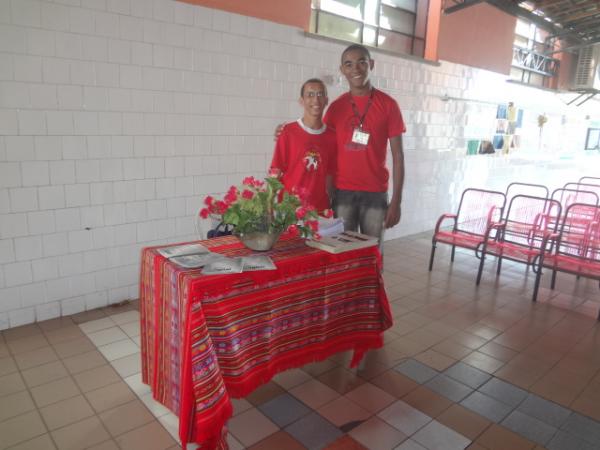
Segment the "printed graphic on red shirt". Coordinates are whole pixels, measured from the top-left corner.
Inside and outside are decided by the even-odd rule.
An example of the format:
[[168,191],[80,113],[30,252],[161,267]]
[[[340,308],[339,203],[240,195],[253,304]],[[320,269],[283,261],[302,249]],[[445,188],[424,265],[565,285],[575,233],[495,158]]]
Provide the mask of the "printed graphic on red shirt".
[[313,171],[317,171],[321,163],[321,157],[318,151],[314,150],[310,150],[306,152],[306,153],[303,159],[305,162],[305,167],[307,172]]

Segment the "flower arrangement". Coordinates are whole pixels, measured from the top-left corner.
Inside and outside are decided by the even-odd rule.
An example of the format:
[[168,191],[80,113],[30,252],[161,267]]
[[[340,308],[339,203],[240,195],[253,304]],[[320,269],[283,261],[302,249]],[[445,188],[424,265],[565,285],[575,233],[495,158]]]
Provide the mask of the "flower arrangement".
[[[241,186],[231,186],[221,201],[207,195],[204,201],[205,207],[199,213],[203,219],[215,214],[220,215],[224,224],[230,224],[234,226],[234,233],[242,236],[249,233],[260,232],[272,234],[278,234],[285,231],[297,236],[319,238],[318,231],[317,211],[305,203],[301,192],[287,192],[277,176],[267,176],[263,182],[251,176],[245,178]],[[323,215],[331,217],[331,210],[326,210]]]

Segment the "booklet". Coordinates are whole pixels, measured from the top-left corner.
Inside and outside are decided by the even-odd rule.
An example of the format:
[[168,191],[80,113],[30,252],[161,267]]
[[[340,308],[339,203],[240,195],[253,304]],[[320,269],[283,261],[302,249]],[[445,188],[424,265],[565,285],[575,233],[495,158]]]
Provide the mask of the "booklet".
[[266,256],[258,255],[248,256],[242,257],[243,270],[244,272],[248,271],[271,270],[276,270],[277,268],[270,257]]
[[331,236],[323,237],[318,240],[306,240],[306,245],[326,251],[330,253],[339,253],[352,250],[379,245],[379,241],[378,238],[351,231],[343,231],[345,232]]
[[318,220],[318,233],[323,237],[325,237],[339,234],[344,232],[344,224],[343,219],[339,218],[321,218],[321,216]]
[[190,255],[199,254],[204,254],[209,253],[209,250],[201,244],[181,244],[183,245],[178,245],[166,247],[157,250],[161,255],[168,259],[173,257]]
[[207,275],[218,274],[241,273],[243,268],[242,258],[233,258],[221,257],[210,262],[204,266],[202,270],[202,274]]
[[205,265],[218,259],[222,259],[223,256],[215,253],[209,252],[210,253],[187,255],[181,256],[177,256],[170,258],[170,262],[171,261],[177,264],[182,267],[187,268],[199,268],[205,266]]

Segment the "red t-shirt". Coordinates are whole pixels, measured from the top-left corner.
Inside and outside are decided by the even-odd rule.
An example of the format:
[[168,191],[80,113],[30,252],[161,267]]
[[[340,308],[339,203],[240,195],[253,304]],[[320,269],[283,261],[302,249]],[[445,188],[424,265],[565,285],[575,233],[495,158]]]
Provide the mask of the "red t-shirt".
[[271,167],[282,171],[282,182],[287,190],[291,192],[294,187],[305,190],[308,203],[320,211],[330,208],[329,200],[326,190],[326,176],[334,174],[336,143],[336,136],[334,130],[324,126],[324,131],[315,133],[311,130],[303,128],[297,121],[286,125],[279,137],[276,144]]
[[399,107],[395,100],[388,95],[373,88],[371,103],[364,118],[362,130],[370,134],[366,145],[352,142],[353,131],[357,128],[372,95],[362,96],[352,96],[358,112],[358,118],[353,109],[350,93],[343,94],[330,105],[324,117],[324,122],[335,129],[337,138],[337,171],[335,184],[338,189],[374,192],[387,192],[388,186],[389,173],[386,167],[386,156],[388,139],[403,134],[406,129]]

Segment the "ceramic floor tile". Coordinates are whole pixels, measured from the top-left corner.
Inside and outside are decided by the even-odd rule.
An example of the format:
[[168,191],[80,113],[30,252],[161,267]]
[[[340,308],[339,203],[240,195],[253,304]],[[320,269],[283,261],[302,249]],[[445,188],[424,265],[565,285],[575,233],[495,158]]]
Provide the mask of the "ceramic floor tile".
[[33,388],[30,390],[35,402],[40,408],[65,399],[79,395],[81,393],[78,387],[70,377],[65,377]]
[[547,446],[547,450],[597,450],[598,446],[592,443],[586,441],[582,439],[576,435],[566,432],[562,430],[558,430],[558,431],[554,436]]
[[370,382],[390,394],[398,398],[404,397],[405,395],[419,387],[419,384],[408,377],[394,370],[387,370],[387,371],[374,377]]
[[544,446],[548,444],[557,431],[558,429],[535,418],[522,413],[518,410],[512,412],[509,416],[502,421],[502,425],[511,430],[532,441]]
[[171,411],[153,398],[151,392],[141,395],[140,399],[155,417],[159,418],[170,413]]
[[337,439],[326,447],[325,450],[368,450],[368,448],[364,446],[354,439],[348,435],[344,435]]
[[407,436],[378,417],[373,417],[349,432],[350,436],[371,450],[388,450],[395,447],[405,440]]
[[141,354],[137,352],[130,355],[110,361],[111,365],[120,376],[124,378],[137,373],[140,373],[141,369]]
[[100,330],[109,328],[114,327],[116,323],[108,317],[102,317],[102,318],[83,323],[79,325],[80,329],[86,334],[89,334]]
[[50,345],[48,341],[44,335],[40,332],[39,334],[32,335],[25,337],[13,340],[8,340],[7,345],[13,355],[17,355],[21,353],[29,352],[35,350],[39,348],[46,347]]
[[64,365],[61,361],[55,361],[35,367],[21,372],[24,380],[28,387],[30,388],[62,378],[68,375],[68,373]]
[[10,394],[18,392],[26,389],[26,386],[19,372],[16,372],[0,377],[0,397]]
[[519,388],[511,384],[494,377],[487,382],[478,389],[481,392],[514,408],[524,401],[528,394],[525,390]]
[[600,447],[600,423],[577,413],[572,413],[561,426],[561,429],[567,432],[575,435],[590,443],[592,443]]
[[438,371],[442,371],[453,365],[457,361],[455,359],[431,349],[430,349],[418,354],[413,358],[416,360]]
[[3,376],[18,371],[19,369],[13,357],[11,356],[5,356],[7,357],[0,358],[0,376]]
[[364,383],[366,381],[354,373],[340,366],[322,374],[317,377],[318,380],[330,387],[342,395],[350,391]]
[[228,424],[229,431],[245,446],[249,446],[260,441],[279,430],[279,428],[257,409],[253,408],[231,418]]
[[402,363],[394,368],[394,369],[421,384],[427,382],[439,373],[435,370],[422,363],[412,359],[410,359]]
[[550,425],[558,428],[567,420],[571,413],[568,409],[557,404],[541,398],[536,395],[531,394],[516,408],[521,412],[536,418]]
[[454,404],[435,419],[449,428],[472,440],[474,440],[486,429],[490,426],[491,422],[482,416],[469,410],[458,404]]
[[451,367],[447,369],[444,374],[455,380],[474,389],[476,389],[489,380],[492,377],[487,373],[477,369],[462,362],[458,362]]
[[121,449],[136,450],[165,450],[174,445],[175,441],[174,440],[159,422],[154,421],[119,436],[115,439]]
[[469,365],[481,370],[490,374],[496,373],[499,369],[506,364],[502,361],[498,360],[484,353],[478,351],[474,351],[461,360]]
[[97,389],[121,380],[119,376],[111,366],[107,364],[96,368],[73,375],[73,377],[78,385],[82,392],[86,392]]
[[[180,442],[179,435],[179,420],[177,416],[170,412],[158,418],[158,420],[165,428],[169,433],[173,439],[179,443]],[[231,433],[228,433],[228,444],[230,440],[235,440],[237,442],[232,436],[229,440]],[[243,448],[243,446],[239,445]]]
[[82,331],[79,326],[75,325],[71,322],[69,326],[48,331],[44,331],[44,334],[47,340],[53,345],[58,344],[62,342],[69,341],[85,337],[85,335]]
[[73,356],[63,359],[63,363],[67,369],[71,374],[75,374],[101,366],[105,365],[107,361],[101,353],[96,350]]
[[138,400],[134,400],[103,412],[99,414],[99,417],[108,431],[113,436],[117,436],[131,430],[139,427],[154,420],[154,416],[150,413],[143,403]]
[[410,438],[413,439],[430,450],[461,450],[466,448],[471,442],[470,440],[442,424],[434,420],[421,429]]
[[[124,380],[136,395],[140,397],[151,392],[150,387],[142,381],[141,373],[137,373],[124,378]],[[236,399],[232,399],[233,403]]]
[[130,355],[139,354],[140,350],[138,346],[130,339],[127,339],[116,342],[98,347],[98,351],[109,361],[113,361]]
[[35,437],[46,433],[47,431],[42,419],[37,411],[31,411],[24,414],[10,418],[0,423],[0,435],[2,438],[0,441],[0,448],[4,449]]
[[85,336],[79,338],[67,341],[60,342],[53,345],[54,350],[59,357],[63,359],[67,358],[71,356],[79,355],[96,349],[96,346]]
[[337,392],[314,378],[308,381],[291,389],[289,393],[293,395],[311,408],[316,409],[333,400],[340,396]]
[[396,450],[429,450],[427,449],[417,442],[411,439],[407,439],[402,443],[398,446],[393,449]]
[[89,447],[85,450],[120,450],[119,447],[115,441],[111,439],[95,445],[91,447]]
[[318,409],[318,413],[321,415],[337,427],[351,427],[369,418],[373,414],[357,404],[353,402],[346,397],[340,397]]
[[87,392],[84,394],[96,412],[102,412],[128,402],[136,398],[125,382],[119,381],[119,382],[111,384],[95,390]]
[[57,402],[40,409],[40,412],[49,430],[54,430],[94,415],[94,412],[87,401],[83,396],[79,395],[68,399]]
[[535,443],[501,426],[493,424],[485,430],[476,442],[489,450],[533,450],[536,445]]
[[312,376],[300,369],[291,369],[286,371],[285,371],[278,374],[273,377],[273,381],[283,388],[288,390],[309,380]]
[[15,361],[20,370],[24,370],[54,361],[58,360],[58,357],[52,347],[48,346],[14,355]]
[[[305,447],[285,431],[280,431],[271,435],[257,443],[249,447],[248,450],[305,450]],[[230,450],[234,450],[234,447],[230,445]]]
[[430,417],[436,417],[451,406],[452,402],[446,398],[436,393],[425,387],[421,386],[401,399]]
[[87,334],[87,337],[91,340],[94,345],[98,347],[126,339],[129,339],[129,337],[122,329],[117,326],[112,327],[93,332]]
[[28,391],[24,390],[15,393],[0,397],[0,422],[15,416],[17,416],[32,410],[37,409]]
[[128,323],[137,322],[139,323],[140,315],[138,311],[128,311],[108,316],[111,320],[118,325],[123,325]]
[[139,319],[138,321],[125,323],[118,326],[128,335],[128,336],[132,338],[140,335],[140,328]]
[[320,449],[324,448],[342,436],[342,432],[332,424],[315,412],[313,412],[297,421],[285,428],[285,431],[306,447],[310,449]]
[[441,395],[455,402],[459,402],[473,392],[473,389],[443,374],[440,374],[427,382],[424,386]]
[[392,404],[385,409],[379,412],[377,416],[385,421],[408,436],[412,435],[432,420],[432,418],[424,414],[420,411],[408,404],[400,400]]
[[274,398],[258,406],[259,410],[279,427],[282,428],[308,414],[311,410],[298,400],[287,393],[285,393]]
[[16,446],[10,447],[10,450],[55,450],[56,448],[53,441],[49,434],[44,434],[30,440],[22,442]]
[[264,403],[280,395],[286,391],[275,383],[271,381],[261,386],[256,389],[244,399],[256,406]]
[[366,383],[347,393],[345,396],[352,401],[368,411],[375,413],[383,409],[387,406],[394,402],[397,399],[378,387],[370,383]]
[[461,405],[485,417],[489,420],[494,422],[499,423],[511,412],[512,407],[498,401],[493,398],[479,392],[475,392],[461,402]]

